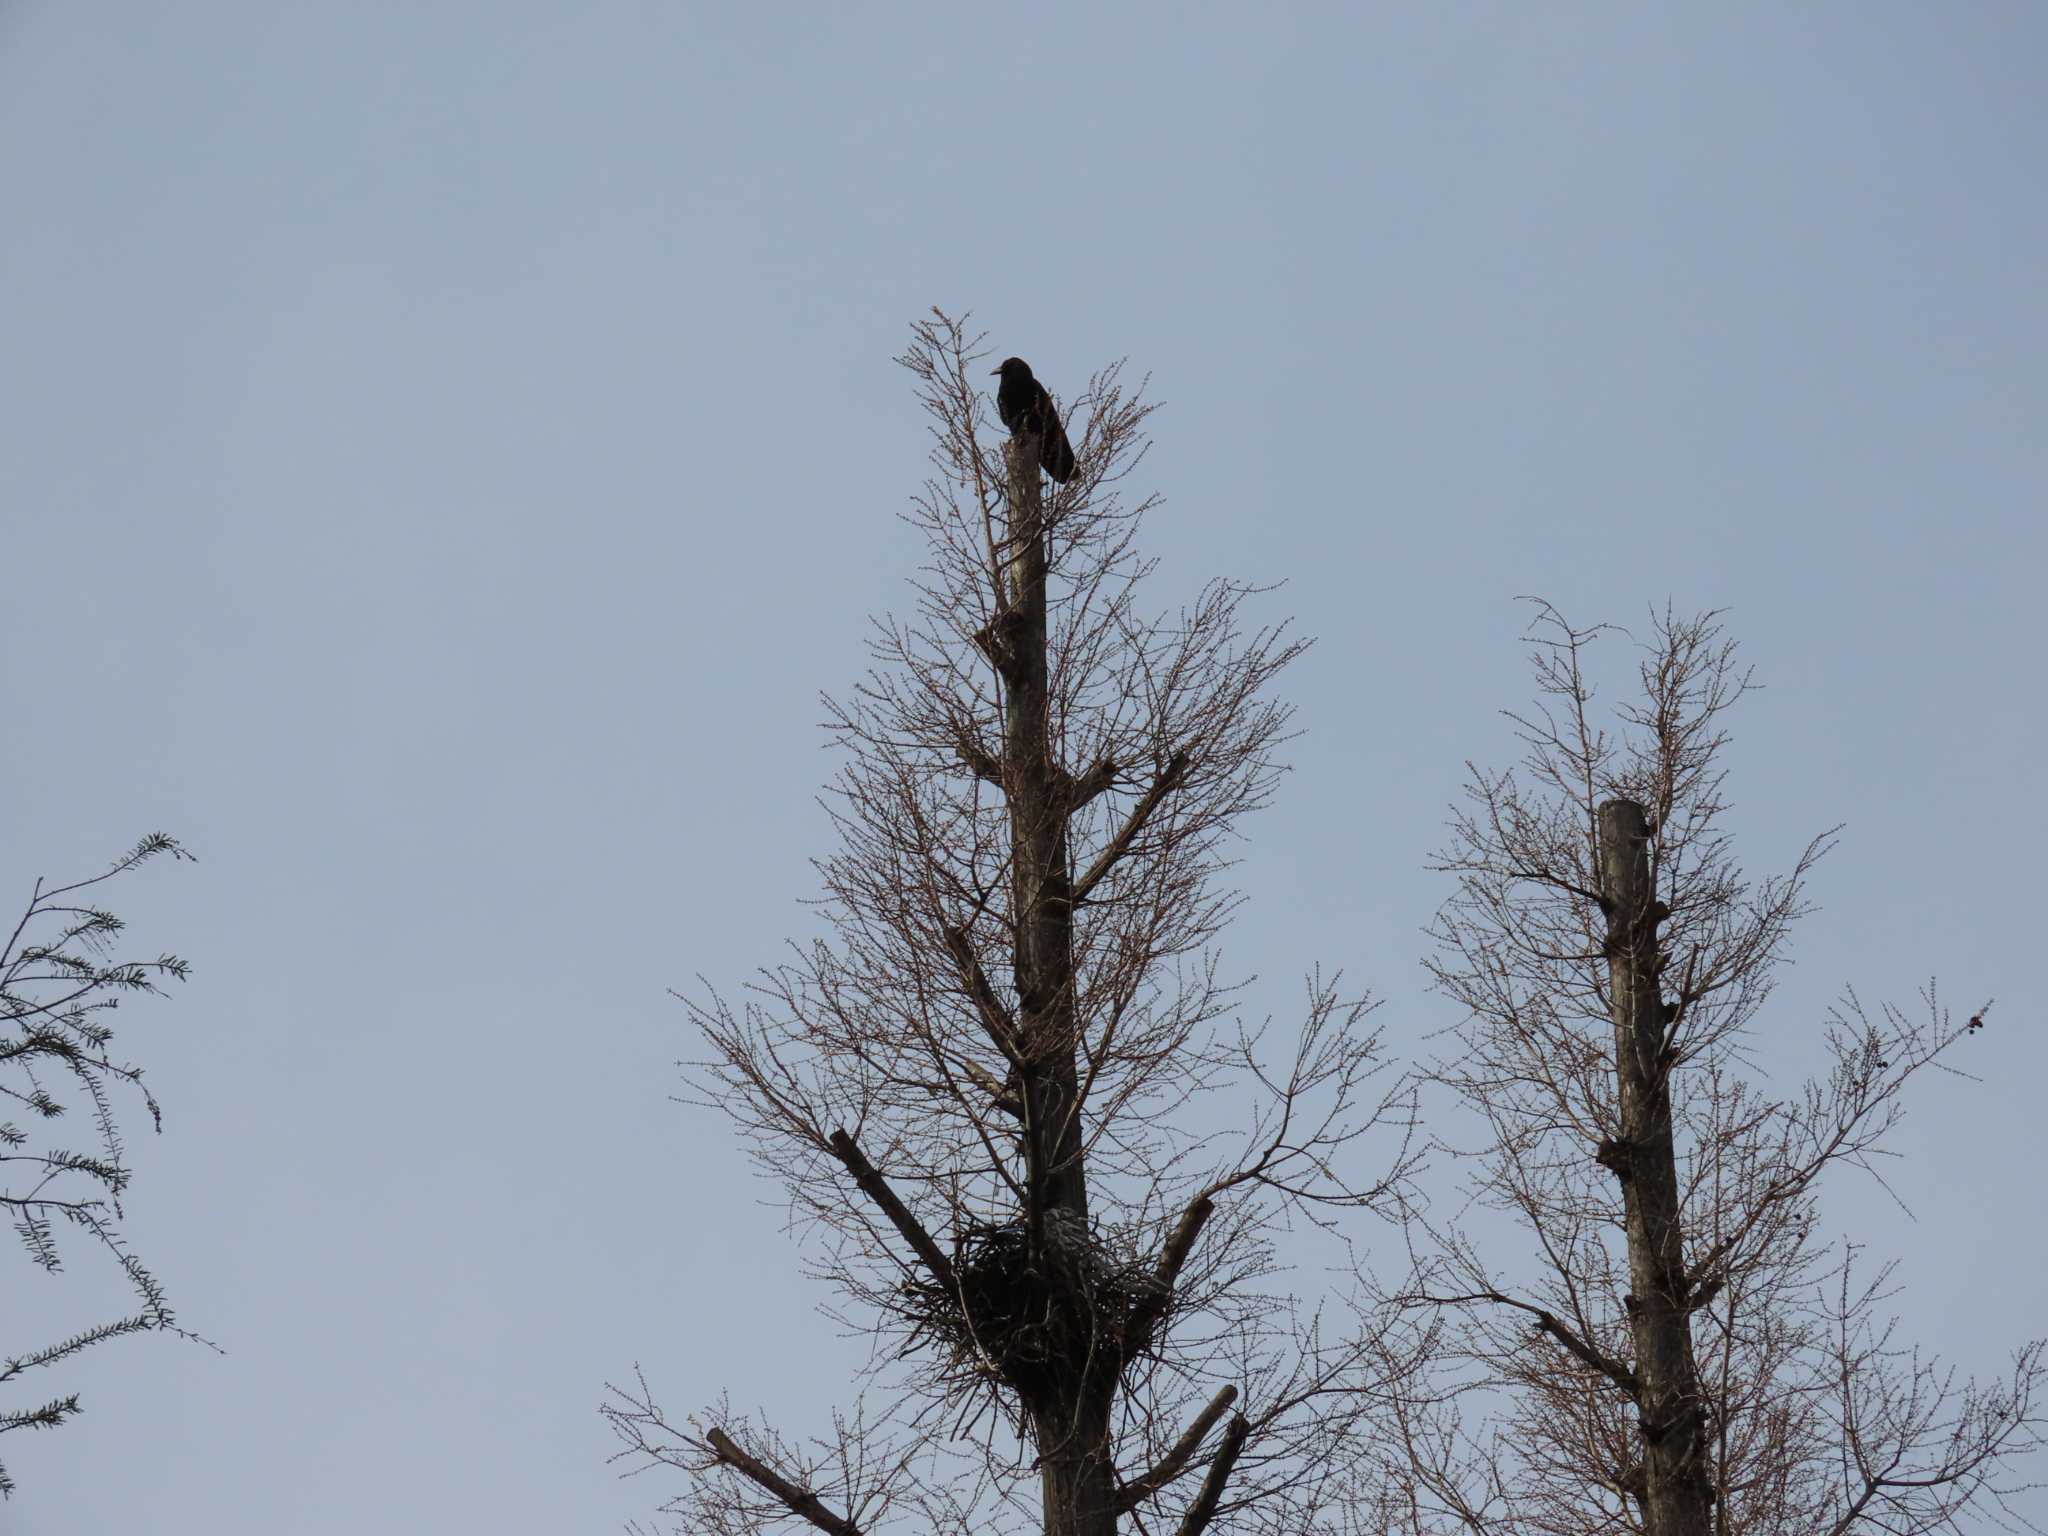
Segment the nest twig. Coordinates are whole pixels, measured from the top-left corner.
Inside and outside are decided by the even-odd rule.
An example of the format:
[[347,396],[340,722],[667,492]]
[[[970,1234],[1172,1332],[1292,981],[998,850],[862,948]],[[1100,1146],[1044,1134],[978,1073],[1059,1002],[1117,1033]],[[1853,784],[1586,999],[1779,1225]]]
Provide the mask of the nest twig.
[[[1023,1219],[964,1227],[957,1233],[953,1266],[957,1290],[927,1280],[907,1281],[900,1290],[900,1307],[913,1326],[910,1350],[934,1344],[946,1359],[946,1373],[996,1379],[1028,1395],[1033,1386],[1084,1361],[1122,1367],[1146,1351],[1157,1333],[1156,1298],[1161,1284],[1146,1265],[1117,1257],[1081,1223],[1048,1212],[1035,1253],[1028,1225]],[[1154,1303],[1140,1323],[1140,1302]]]

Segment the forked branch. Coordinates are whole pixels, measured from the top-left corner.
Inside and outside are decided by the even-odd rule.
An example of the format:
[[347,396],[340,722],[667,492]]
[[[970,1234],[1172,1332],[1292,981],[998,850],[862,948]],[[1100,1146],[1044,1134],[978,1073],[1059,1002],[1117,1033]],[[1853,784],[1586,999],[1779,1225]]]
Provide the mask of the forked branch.
[[1209,1433],[1236,1399],[1239,1391],[1233,1384],[1222,1388],[1157,1464],[1142,1476],[1124,1485],[1117,1498],[1116,1507],[1119,1515],[1127,1512],[1165,1488],[1185,1470]]
[[1178,1529],[1178,1536],[1196,1536],[1208,1526],[1216,1513],[1222,1494],[1251,1426],[1244,1416],[1240,1414],[1232,1418],[1195,1502],[1186,1513]]

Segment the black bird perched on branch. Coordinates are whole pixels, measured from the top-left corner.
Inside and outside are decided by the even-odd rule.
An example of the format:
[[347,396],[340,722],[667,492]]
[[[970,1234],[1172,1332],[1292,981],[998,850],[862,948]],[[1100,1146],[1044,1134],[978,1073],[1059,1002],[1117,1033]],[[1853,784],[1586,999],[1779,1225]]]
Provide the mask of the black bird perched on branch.
[[997,412],[1013,436],[1032,432],[1040,438],[1040,459],[1042,467],[1057,483],[1066,483],[1075,472],[1076,460],[1049,394],[1022,358],[1010,357],[991,373],[1002,377],[997,393]]

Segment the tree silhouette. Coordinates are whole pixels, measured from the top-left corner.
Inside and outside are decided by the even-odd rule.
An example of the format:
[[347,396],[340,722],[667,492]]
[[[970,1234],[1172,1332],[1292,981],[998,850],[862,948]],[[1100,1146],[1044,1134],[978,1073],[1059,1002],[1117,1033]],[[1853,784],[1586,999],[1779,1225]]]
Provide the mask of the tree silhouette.
[[1460,1150],[1478,1203],[1509,1216],[1528,1237],[1527,1251],[1504,1261],[1460,1222],[1416,1218],[1423,1260],[1407,1302],[1419,1317],[1455,1323],[1434,1372],[1406,1384],[1379,1528],[1411,1534],[1645,1532],[1652,1536],[1793,1536],[1954,1531],[1964,1510],[2007,1515],[2018,1461],[2041,1444],[2043,1340],[2019,1345],[2000,1377],[1974,1382],[1902,1342],[1888,1313],[1888,1267],[1866,1277],[1865,1243],[1832,1246],[1820,1235],[1820,1182],[1837,1166],[1871,1167],[1916,1075],[1952,1067],[1952,1050],[1989,1009],[1956,1026],[1929,986],[1919,1014],[1843,998],[1825,1024],[1826,1073],[1787,1092],[1756,1081],[1745,1049],[1805,905],[1805,880],[1834,837],[1814,838],[1785,875],[1754,881],[1735,862],[1725,789],[1726,713],[1753,683],[1713,616],[1658,618],[1641,654],[1637,695],[1603,726],[1587,664],[1598,630],[1578,630],[1543,605],[1535,632],[1539,706],[1513,718],[1526,751],[1519,769],[1471,774],[1442,864],[1457,886],[1436,920],[1435,978],[1466,1016],[1428,1075],[1475,1113],[1475,1146]]
[[[31,1262],[48,1277],[63,1274],[62,1233],[81,1237],[119,1267],[135,1297],[135,1310],[9,1355],[0,1365],[1,1387],[115,1337],[158,1329],[196,1338],[178,1326],[160,1283],[127,1246],[120,1229],[121,1202],[131,1180],[118,1112],[122,1094],[138,1096],[156,1130],[162,1128],[159,1104],[143,1085],[141,1069],[113,1057],[110,1014],[128,995],[161,993],[164,982],[185,980],[189,967],[174,954],[143,961],[108,958],[125,925],[118,916],[94,904],[95,888],[156,857],[190,858],[174,840],[160,833],[145,838],[99,875],[55,887],[38,880],[27,907],[0,950],[0,1151],[5,1177],[0,1194]],[[0,1408],[0,1432],[61,1426],[80,1410],[75,1393],[25,1408]],[[90,1151],[57,1144],[50,1138],[58,1122],[76,1108],[90,1121]],[[0,1494],[15,1486],[0,1466]]]
[[[990,447],[979,339],[937,314],[902,358],[933,425],[933,473],[910,516],[929,541],[913,615],[877,623],[871,671],[829,713],[844,763],[829,799],[839,847],[819,862],[829,934],[761,976],[738,1006],[709,991],[689,1004],[709,1049],[696,1094],[731,1117],[817,1238],[817,1268],[875,1333],[869,1390],[821,1439],[801,1444],[717,1405],[678,1423],[638,1380],[607,1407],[632,1466],[674,1465],[690,1475],[671,1509],[689,1530],[735,1533],[794,1518],[841,1536],[907,1521],[934,1531],[1024,1529],[1083,1536],[1133,1529],[1305,1531],[1348,1500],[1371,1439],[1358,1431],[1399,1360],[1356,1295],[1306,1305],[1277,1290],[1279,1226],[1391,1210],[1408,1164],[1403,1090],[1383,1083],[1379,1037],[1334,977],[1310,979],[1303,1025],[1286,1036],[1240,1024],[1212,945],[1238,899],[1223,883],[1232,829],[1273,794],[1290,714],[1267,687],[1303,647],[1280,629],[1244,626],[1252,586],[1217,580],[1171,615],[1148,612],[1136,536],[1150,501],[1124,499],[1150,409],[1108,368],[1075,404],[1075,473],[1047,495],[1031,432]],[[1380,1127],[1390,1136],[1376,1174],[1358,1172],[1359,1142]]]

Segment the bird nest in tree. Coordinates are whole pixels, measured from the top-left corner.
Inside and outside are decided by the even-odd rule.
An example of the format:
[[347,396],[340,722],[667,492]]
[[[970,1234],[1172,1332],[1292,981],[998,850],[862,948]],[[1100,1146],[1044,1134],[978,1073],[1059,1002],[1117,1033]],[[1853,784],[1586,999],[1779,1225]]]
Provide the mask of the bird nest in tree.
[[1115,1257],[1082,1222],[1048,1212],[1035,1256],[1024,1220],[966,1227],[959,1232],[953,1264],[957,1292],[930,1281],[905,1282],[904,1309],[917,1324],[911,1347],[936,1343],[953,1369],[991,1375],[1024,1389],[1045,1372],[1062,1372],[1081,1359],[1122,1364],[1147,1346],[1167,1292],[1147,1266]]

